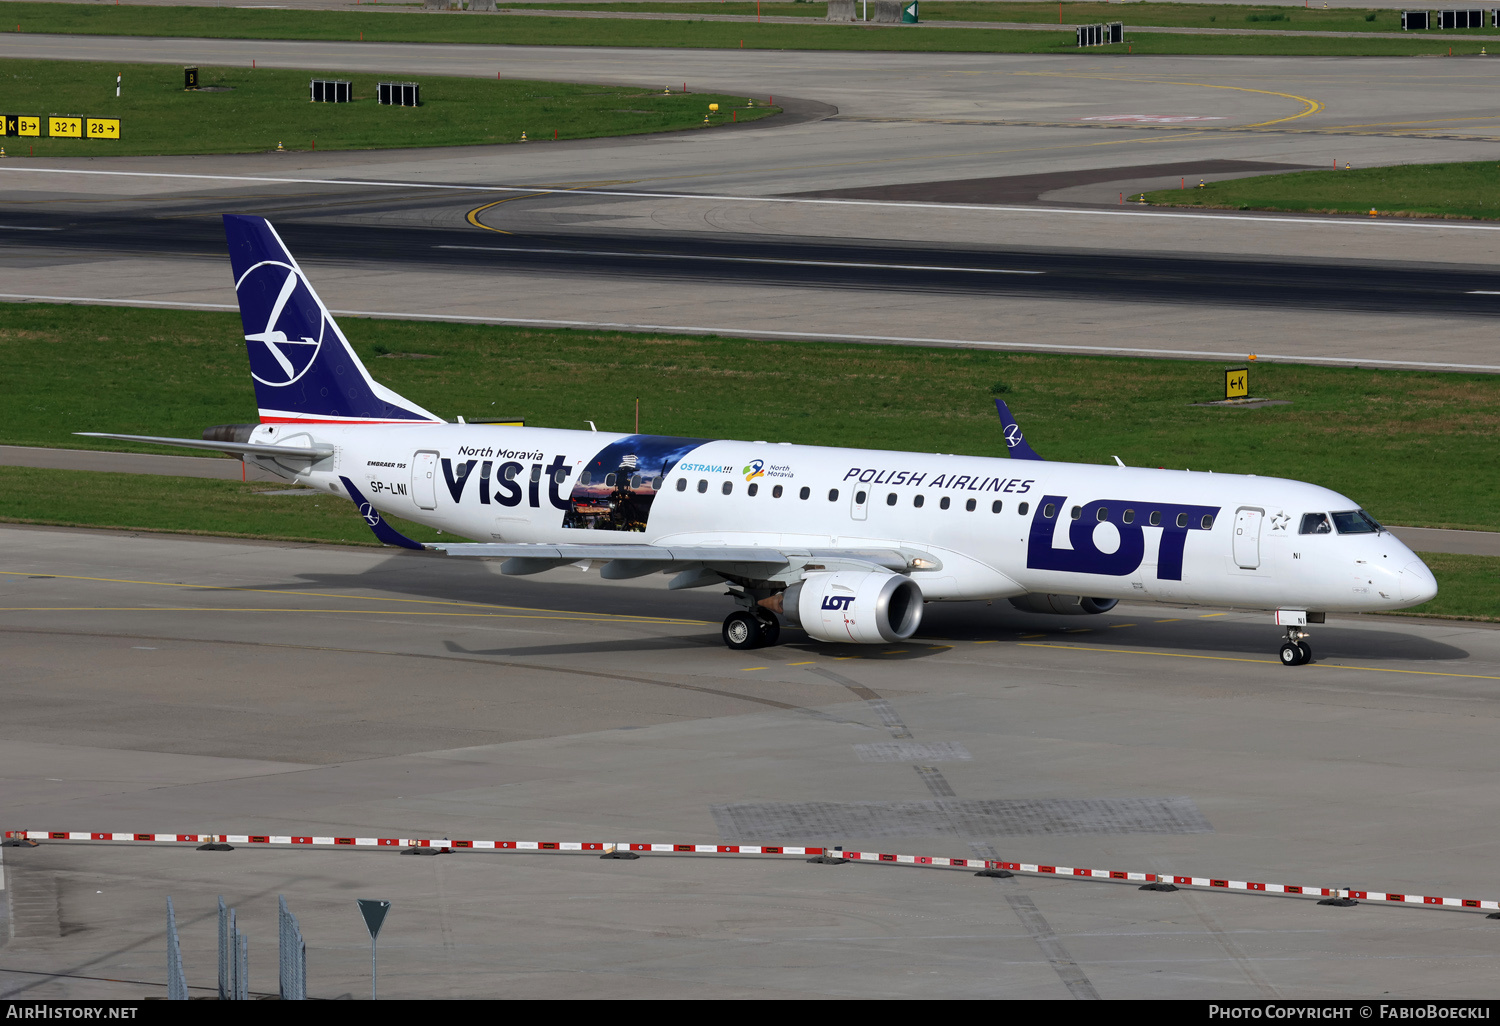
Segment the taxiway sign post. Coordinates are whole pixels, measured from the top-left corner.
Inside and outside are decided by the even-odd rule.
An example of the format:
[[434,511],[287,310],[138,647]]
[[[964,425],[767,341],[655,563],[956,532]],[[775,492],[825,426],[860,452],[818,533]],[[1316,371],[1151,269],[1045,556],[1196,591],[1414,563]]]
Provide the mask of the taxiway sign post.
[[372,945],[372,1000],[377,1000],[377,952],[376,943],[379,932],[391,905],[391,901],[372,899],[357,899],[358,906],[371,937]]

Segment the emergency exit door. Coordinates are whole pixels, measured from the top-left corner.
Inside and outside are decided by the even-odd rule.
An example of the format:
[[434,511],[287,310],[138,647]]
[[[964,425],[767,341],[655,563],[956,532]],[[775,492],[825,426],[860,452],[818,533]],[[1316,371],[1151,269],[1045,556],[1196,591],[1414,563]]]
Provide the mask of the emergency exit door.
[[414,454],[412,468],[412,493],[416,504],[419,508],[431,510],[436,508],[436,472],[438,456],[437,452],[424,451]]
[[851,493],[851,505],[850,509],[852,519],[860,521],[866,520],[869,494],[865,487],[857,484]]
[[1261,508],[1242,507],[1236,511],[1233,539],[1233,554],[1237,566],[1243,569],[1258,569],[1260,561],[1260,538],[1261,526],[1264,519],[1264,512]]

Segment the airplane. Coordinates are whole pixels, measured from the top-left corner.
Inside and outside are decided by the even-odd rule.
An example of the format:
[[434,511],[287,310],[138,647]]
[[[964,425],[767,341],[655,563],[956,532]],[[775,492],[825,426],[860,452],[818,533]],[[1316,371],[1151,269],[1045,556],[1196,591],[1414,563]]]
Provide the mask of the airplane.
[[[1066,615],[1103,614],[1122,601],[1266,611],[1285,631],[1278,658],[1289,667],[1312,660],[1307,624],[1324,622],[1327,612],[1391,611],[1432,600],[1438,589],[1432,573],[1415,554],[1352,500],[1321,486],[1280,478],[1143,468],[1044,461],[1030,446],[1003,401],[997,401],[1008,452],[1004,458],[527,427],[450,423],[374,381],[272,225],[261,217],[223,216],[261,422],[208,428],[202,440],[85,432],[80,435],[225,451],[287,480],[349,498],[382,543],[501,561],[501,574],[526,575],[575,564],[613,581],[670,572],[672,590],[726,585],[737,608],[722,622],[723,643],[739,651],[777,643],[783,622],[824,643],[887,644],[914,636],[926,603],[1005,599],[1021,610]],[[394,515],[471,541],[421,545],[394,529],[384,518]]]

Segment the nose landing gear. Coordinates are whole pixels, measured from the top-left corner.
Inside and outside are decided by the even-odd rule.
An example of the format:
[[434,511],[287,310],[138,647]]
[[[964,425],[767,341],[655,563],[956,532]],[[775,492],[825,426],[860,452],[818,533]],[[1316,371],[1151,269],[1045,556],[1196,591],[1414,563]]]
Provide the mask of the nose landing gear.
[[1296,627],[1287,627],[1286,638],[1279,651],[1280,663],[1285,666],[1297,666],[1309,663],[1312,659],[1312,649],[1306,640],[1308,634]]

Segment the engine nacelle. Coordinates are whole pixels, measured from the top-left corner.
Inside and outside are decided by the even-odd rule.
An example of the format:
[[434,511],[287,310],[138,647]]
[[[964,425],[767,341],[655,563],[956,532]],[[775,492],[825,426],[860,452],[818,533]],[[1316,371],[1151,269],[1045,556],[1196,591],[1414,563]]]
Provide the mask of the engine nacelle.
[[1064,615],[1100,614],[1110,610],[1118,603],[1116,599],[1082,597],[1082,596],[1046,594],[1029,594],[1009,600],[1016,608],[1031,612]]
[[789,588],[783,596],[783,615],[799,623],[810,636],[820,641],[868,644],[896,642],[911,637],[920,625],[924,601],[920,587],[910,578],[895,573],[853,570],[811,573]]

